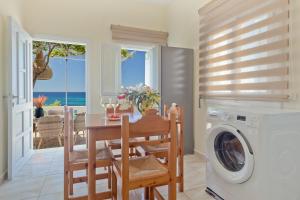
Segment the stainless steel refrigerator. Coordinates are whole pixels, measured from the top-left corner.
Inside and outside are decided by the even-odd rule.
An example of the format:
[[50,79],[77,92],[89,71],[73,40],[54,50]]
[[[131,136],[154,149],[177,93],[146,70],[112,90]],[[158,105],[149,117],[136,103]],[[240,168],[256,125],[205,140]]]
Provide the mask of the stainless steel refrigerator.
[[161,47],[161,56],[160,60],[161,68],[161,73],[160,77],[161,85],[161,97],[162,105],[166,104],[169,105],[174,102],[183,107],[184,109],[184,124],[185,122],[184,131],[184,144],[185,154],[189,154],[193,153],[194,149],[193,122],[193,91],[194,57],[194,53],[192,49],[179,48],[171,47]]

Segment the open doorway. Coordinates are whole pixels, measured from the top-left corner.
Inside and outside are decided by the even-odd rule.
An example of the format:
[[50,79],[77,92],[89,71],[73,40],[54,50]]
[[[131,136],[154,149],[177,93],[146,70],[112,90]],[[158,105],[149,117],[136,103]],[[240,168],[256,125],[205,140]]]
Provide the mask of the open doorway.
[[75,119],[74,123],[75,129],[76,144],[84,144],[86,141],[86,135],[84,129],[84,118],[86,111],[87,98],[86,91],[86,44],[77,44],[66,42],[57,42],[41,40],[33,40],[33,98],[34,106],[33,125],[34,129],[33,140],[33,145],[34,149],[49,148],[63,146],[63,110],[65,105],[73,107],[75,115]]

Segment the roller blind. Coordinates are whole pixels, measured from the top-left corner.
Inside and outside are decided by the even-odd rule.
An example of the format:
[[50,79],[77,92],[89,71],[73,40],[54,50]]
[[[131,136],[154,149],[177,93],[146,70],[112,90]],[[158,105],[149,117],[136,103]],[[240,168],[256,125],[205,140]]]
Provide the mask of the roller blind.
[[167,45],[168,35],[168,34],[169,33],[160,31],[144,29],[132,27],[117,25],[111,25],[112,37],[113,40],[115,40],[124,42],[128,42],[152,44],[163,45],[163,46]]
[[221,98],[253,100],[287,100],[289,97],[288,89],[289,73],[289,0],[268,0],[264,1],[260,0],[215,0],[199,10],[200,20],[200,30],[199,63],[200,67],[199,74],[199,87],[200,97],[209,98]]

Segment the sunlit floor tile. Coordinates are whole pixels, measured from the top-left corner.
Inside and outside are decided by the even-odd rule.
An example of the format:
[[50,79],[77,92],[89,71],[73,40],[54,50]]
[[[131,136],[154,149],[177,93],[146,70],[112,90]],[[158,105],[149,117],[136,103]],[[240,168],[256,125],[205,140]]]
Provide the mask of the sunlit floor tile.
[[[37,150],[36,151],[31,158],[18,173],[16,177],[13,181],[7,181],[0,186],[0,200],[63,200],[63,147]],[[205,193],[205,161],[194,155],[187,155],[184,160],[185,166],[184,175],[185,173],[185,193],[177,193],[177,200],[212,200],[212,198]],[[81,183],[74,186],[74,196],[87,195],[87,183]],[[144,189],[139,189],[130,192],[130,199],[135,200],[140,200],[144,199]],[[107,180],[97,181],[97,192],[107,191],[108,187]],[[167,186],[157,188],[165,198],[167,198],[168,192]],[[85,169],[74,173],[74,177],[86,175]],[[118,184],[118,199],[121,199],[121,188]],[[83,149],[87,147],[84,145],[80,145],[75,147],[78,149]],[[102,142],[97,144],[98,148],[104,147]],[[98,174],[105,171],[102,169],[97,169]]]

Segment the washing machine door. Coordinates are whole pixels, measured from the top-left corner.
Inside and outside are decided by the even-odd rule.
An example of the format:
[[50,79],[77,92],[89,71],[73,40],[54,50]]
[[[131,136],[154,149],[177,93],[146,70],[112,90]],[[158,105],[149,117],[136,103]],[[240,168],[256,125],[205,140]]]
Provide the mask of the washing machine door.
[[237,129],[229,125],[218,125],[220,126],[213,127],[209,133],[207,140],[207,146],[209,161],[213,167],[216,172],[225,180],[231,183],[239,184],[244,182],[248,180],[252,174],[254,166],[254,159],[252,150],[248,142],[242,133]]

